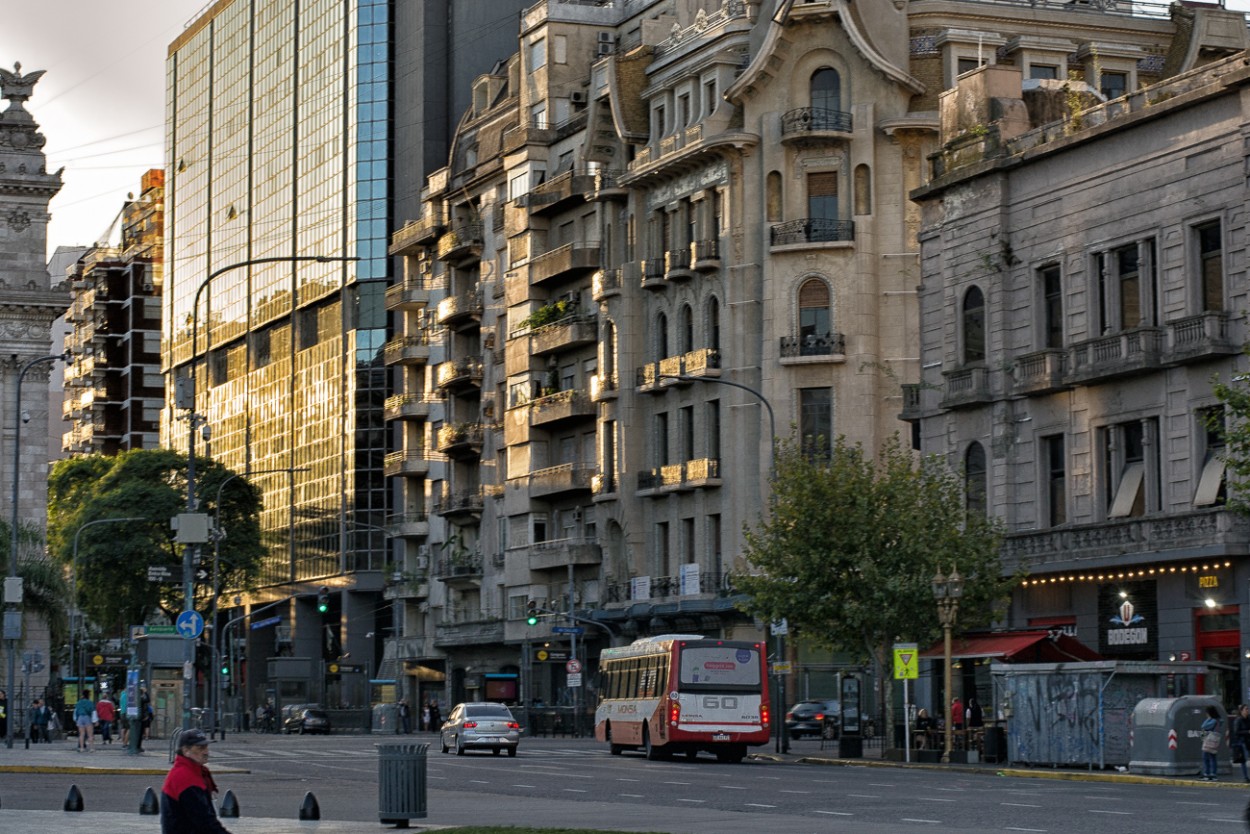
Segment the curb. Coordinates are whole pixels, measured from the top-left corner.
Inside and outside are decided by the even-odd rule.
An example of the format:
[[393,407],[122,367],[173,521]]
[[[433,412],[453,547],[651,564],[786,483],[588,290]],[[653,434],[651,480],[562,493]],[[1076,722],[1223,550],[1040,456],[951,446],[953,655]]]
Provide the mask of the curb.
[[[147,775],[166,776],[170,768],[136,767],[132,768],[118,767],[103,767],[44,765],[0,765],[0,773],[30,773],[84,775]],[[249,769],[213,767],[211,771],[215,774],[251,774]]]

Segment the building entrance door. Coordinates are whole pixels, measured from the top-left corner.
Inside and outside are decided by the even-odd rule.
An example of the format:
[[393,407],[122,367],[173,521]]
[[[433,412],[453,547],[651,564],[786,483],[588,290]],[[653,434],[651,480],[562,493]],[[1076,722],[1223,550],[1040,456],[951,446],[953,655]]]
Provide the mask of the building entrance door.
[[1195,609],[1195,647],[1197,659],[1232,668],[1214,670],[1213,679],[1216,691],[1207,692],[1206,682],[1202,680],[1197,681],[1197,694],[1209,694],[1219,698],[1229,709],[1234,708],[1240,701],[1241,684],[1240,675],[1240,649],[1239,606],[1234,605],[1214,608]]

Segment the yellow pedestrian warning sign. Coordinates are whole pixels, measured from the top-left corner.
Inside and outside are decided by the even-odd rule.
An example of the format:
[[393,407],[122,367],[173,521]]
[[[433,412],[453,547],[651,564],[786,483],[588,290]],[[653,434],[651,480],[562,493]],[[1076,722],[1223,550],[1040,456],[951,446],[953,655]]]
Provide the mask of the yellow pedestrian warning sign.
[[919,677],[919,656],[917,644],[911,643],[903,644],[894,644],[893,656],[894,660],[894,680],[913,680]]

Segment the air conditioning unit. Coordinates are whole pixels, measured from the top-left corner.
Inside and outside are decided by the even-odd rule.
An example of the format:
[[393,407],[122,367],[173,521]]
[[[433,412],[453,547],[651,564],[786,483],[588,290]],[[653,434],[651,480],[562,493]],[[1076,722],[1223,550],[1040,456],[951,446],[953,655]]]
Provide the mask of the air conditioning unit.
[[614,54],[615,50],[615,44],[607,42],[599,42],[597,45],[597,55],[601,57]]
[[430,553],[430,549],[429,545],[418,545],[417,551],[419,560],[428,560]]
[[602,43],[615,44],[615,38],[614,33],[607,31],[599,31],[597,34],[597,41],[602,44]]
[[587,103],[587,95],[585,91],[579,91],[570,91],[569,98],[570,103],[577,105],[583,105]]
[[429,561],[428,556],[422,556],[416,557],[416,566],[417,570],[424,570],[428,569],[429,565]]
[[154,284],[148,282],[144,282],[142,286],[143,292],[153,292],[155,288],[154,289]]

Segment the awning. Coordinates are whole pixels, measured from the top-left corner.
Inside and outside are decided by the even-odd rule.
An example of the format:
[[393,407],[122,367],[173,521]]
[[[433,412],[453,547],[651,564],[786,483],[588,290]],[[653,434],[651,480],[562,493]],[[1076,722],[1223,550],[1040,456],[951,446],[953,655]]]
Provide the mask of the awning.
[[[992,658],[1008,662],[1020,662],[1033,663],[1102,660],[1100,655],[1074,638],[1065,634],[1042,630],[1031,630],[1020,632],[1003,632],[961,635],[952,639],[952,659]],[[944,644],[940,641],[921,653],[923,659],[944,659]]]

